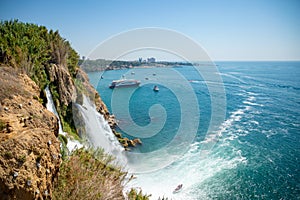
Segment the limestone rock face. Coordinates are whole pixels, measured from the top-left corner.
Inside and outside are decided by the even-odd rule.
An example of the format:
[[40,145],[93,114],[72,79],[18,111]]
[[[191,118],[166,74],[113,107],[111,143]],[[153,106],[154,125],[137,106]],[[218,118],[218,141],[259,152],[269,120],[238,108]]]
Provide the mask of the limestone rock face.
[[51,65],[51,66],[47,68],[47,69],[49,76],[51,82],[54,82],[57,87],[57,89],[59,93],[60,99],[60,103],[61,101],[62,105],[67,105],[76,99],[76,90],[74,82],[68,70],[68,69],[63,66],[54,64]]
[[42,105],[39,96],[39,87],[26,75],[20,74],[12,68],[0,67],[0,199],[47,199],[51,198],[52,190],[52,181],[56,178],[61,160],[60,155],[60,144],[57,138],[58,132],[58,123],[57,118]]

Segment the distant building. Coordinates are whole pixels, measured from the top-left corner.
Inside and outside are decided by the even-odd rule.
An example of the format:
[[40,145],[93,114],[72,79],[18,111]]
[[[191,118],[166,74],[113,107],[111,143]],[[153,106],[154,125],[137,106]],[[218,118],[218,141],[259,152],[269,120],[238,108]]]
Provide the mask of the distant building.
[[140,58],[139,59],[139,63],[143,62],[142,61],[142,57]]
[[156,61],[154,57],[150,57],[152,58],[147,58],[147,62],[150,63],[154,63]]

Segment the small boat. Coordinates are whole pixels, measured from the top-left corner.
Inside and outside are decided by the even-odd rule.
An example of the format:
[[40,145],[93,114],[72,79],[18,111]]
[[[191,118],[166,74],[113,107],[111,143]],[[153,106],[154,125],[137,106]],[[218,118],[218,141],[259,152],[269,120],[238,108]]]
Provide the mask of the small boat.
[[173,193],[177,193],[181,191],[182,190],[183,184],[179,184],[174,190]]
[[158,86],[155,85],[153,89],[153,91],[158,92],[159,90]]
[[116,80],[112,81],[111,85],[108,87],[112,89],[114,88],[123,87],[131,87],[138,86],[140,85],[140,81],[132,79],[122,79],[120,80]]
[[136,73],[133,71],[132,70],[131,75],[134,75]]

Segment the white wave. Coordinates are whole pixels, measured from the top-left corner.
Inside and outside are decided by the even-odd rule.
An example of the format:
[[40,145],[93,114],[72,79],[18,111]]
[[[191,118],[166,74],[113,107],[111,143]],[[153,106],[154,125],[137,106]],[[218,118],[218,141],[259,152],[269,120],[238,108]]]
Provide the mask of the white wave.
[[[232,141],[236,141],[239,143],[239,137],[248,135],[251,131],[245,129],[243,123],[245,122],[239,122],[245,117],[250,117],[247,113],[251,110],[253,105],[243,103],[242,107],[230,113],[229,117],[222,123],[216,131],[207,134],[207,136],[203,141],[191,144],[189,150],[182,158],[171,165],[155,172],[144,174],[139,174],[133,182],[129,183],[129,187],[143,188],[143,191],[149,194],[152,194],[151,199],[156,200],[160,197],[167,197],[174,200],[190,199],[192,200],[201,198],[202,199],[208,199],[208,191],[201,189],[201,185],[205,184],[208,180],[224,170],[236,168],[238,165],[247,163],[247,158],[243,156],[243,152],[232,145]],[[245,92],[248,98],[246,98],[249,103],[254,103],[256,94]],[[183,187],[182,192],[175,194],[172,193],[176,186],[182,183]],[[202,146],[209,143],[218,142],[212,149],[202,149]],[[259,125],[257,121],[252,120],[251,123]],[[248,120],[246,124],[250,124]]]
[[259,94],[247,91],[247,94],[251,96],[258,96]]
[[[206,158],[201,158],[200,145],[202,145],[198,142],[191,145],[191,150],[186,153],[182,158],[172,165],[155,172],[142,174],[138,174],[136,179],[131,182],[126,186],[128,189],[132,187],[137,188],[142,188],[144,193],[152,194],[151,199],[156,200],[160,197],[167,197],[174,200],[189,199],[195,199],[194,194],[191,194],[190,191],[194,187],[200,185],[220,172],[226,169],[231,169],[235,168],[239,164],[245,162],[246,159],[238,151],[230,153],[233,158],[230,157],[224,158],[217,156],[218,155],[210,151],[210,156],[204,157]],[[176,194],[172,193],[178,184],[183,184],[183,188],[181,192]],[[202,193],[206,193],[203,190]]]
[[254,120],[252,120],[250,121],[248,122],[256,125],[259,125],[259,122]]
[[219,73],[219,75],[225,76],[239,81],[241,83],[246,83],[244,81],[236,76],[232,75],[232,72],[231,74],[229,73]]
[[254,103],[249,101],[243,101],[244,104],[255,106],[261,106],[261,104]]
[[[235,131],[229,131],[233,124],[241,119],[245,113],[250,108],[246,106],[231,113],[230,117],[222,124],[217,132],[208,135],[204,141],[192,143],[188,152],[179,160],[167,167],[151,173],[137,175],[137,178],[126,187],[142,188],[145,193],[152,194],[151,199],[156,200],[160,197],[167,197],[174,200],[189,199],[197,199],[200,195],[203,199],[207,198],[206,191],[197,190],[197,195],[195,198],[195,187],[199,188],[207,180],[226,169],[232,169],[236,167],[240,164],[246,163],[247,159],[242,154],[241,150],[235,148],[230,145],[230,141],[235,140],[240,136],[248,132],[238,128],[237,134]],[[203,144],[218,140],[222,136],[222,140],[214,148],[206,151],[200,148]],[[172,192],[178,184],[183,184],[183,188],[180,193],[174,194]],[[226,131],[226,135],[222,135],[222,134]]]
[[253,96],[249,96],[248,99],[248,101],[255,101],[256,99],[257,98]]

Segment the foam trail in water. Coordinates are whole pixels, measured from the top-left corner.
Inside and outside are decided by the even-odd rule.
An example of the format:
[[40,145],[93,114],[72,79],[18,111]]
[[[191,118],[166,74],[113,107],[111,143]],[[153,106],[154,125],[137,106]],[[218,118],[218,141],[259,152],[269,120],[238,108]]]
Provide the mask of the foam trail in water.
[[[156,200],[160,197],[164,196],[174,200],[189,199],[209,199],[205,190],[202,186],[205,182],[224,170],[233,169],[239,165],[247,162],[246,158],[242,156],[242,152],[231,145],[231,141],[237,139],[240,134],[247,134],[248,131],[240,130],[241,133],[233,132],[232,127],[234,124],[240,122],[245,115],[252,107],[246,104],[244,106],[232,112],[228,119],[223,122],[218,129],[203,141],[194,143],[190,146],[190,150],[179,160],[171,165],[155,172],[144,174],[138,174],[136,179],[134,181],[130,182],[128,188],[133,187],[137,188],[141,187],[143,191],[152,194],[151,199]],[[219,144],[209,151],[207,153],[208,156],[202,156],[201,150],[203,153],[202,145],[214,141],[214,140],[219,141]],[[183,183],[183,188],[181,192],[173,195],[173,191],[177,185]],[[250,102],[255,101],[255,97],[251,96],[246,100]]]
[[[46,96],[47,98],[47,102],[46,106],[47,110],[48,110],[53,113],[57,117],[59,125],[59,134],[66,136],[66,132],[63,131],[60,119],[55,106],[53,100],[50,90],[48,85],[45,89]],[[68,139],[67,146],[67,147],[70,152],[76,149],[77,148],[81,148],[83,145],[79,142],[75,140]]]
[[[210,153],[210,156],[202,157],[200,151],[201,147],[201,143],[197,142],[190,146],[190,149],[181,159],[169,166],[154,172],[142,174],[138,174],[136,179],[130,182],[127,189],[131,187],[142,188],[144,193],[152,194],[151,199],[156,200],[160,197],[167,197],[174,200],[189,199],[196,199],[195,194],[191,194],[191,192],[195,186],[201,186],[207,180],[211,178],[220,172],[226,169],[231,169],[236,167],[240,163],[244,162],[245,158],[244,158],[236,151],[232,149],[228,156],[222,157],[218,156],[218,152],[221,152],[225,149],[222,147],[218,147],[215,151]],[[173,195],[173,191],[178,184],[183,184],[183,188],[181,192],[174,194]],[[205,191],[198,191],[202,193],[205,198]]]
[[125,166],[127,162],[124,149],[120,144],[116,137],[114,135],[108,123],[100,113],[96,109],[94,104],[83,94],[83,105],[76,104],[83,118],[87,135],[86,136],[89,142],[95,147],[99,147],[104,149],[108,153],[116,157],[117,163]]
[[[142,174],[138,174],[136,179],[129,183],[128,188],[133,187],[139,188],[140,187],[146,192],[152,195],[150,199],[156,200],[160,197],[167,197],[174,200],[189,199],[197,199],[200,195],[202,199],[209,199],[207,196],[206,191],[201,189],[201,185],[214,176],[224,170],[236,168],[238,164],[247,162],[246,158],[242,156],[241,151],[232,147],[228,147],[228,143],[232,140],[232,135],[227,134],[228,130],[235,122],[239,122],[244,114],[251,108],[248,105],[231,113],[230,117],[221,125],[217,131],[205,140],[200,142],[196,142],[190,145],[190,149],[182,158],[171,165],[155,172]],[[202,145],[209,142],[212,140],[221,140],[219,144],[206,153],[210,156],[202,156],[203,152]],[[173,194],[173,191],[178,184],[183,184],[183,188],[181,192]],[[151,164],[151,160],[149,160],[149,164]],[[197,190],[196,195],[195,194],[196,189]],[[226,134],[223,135],[224,131]],[[236,135],[233,139],[237,137]]]

